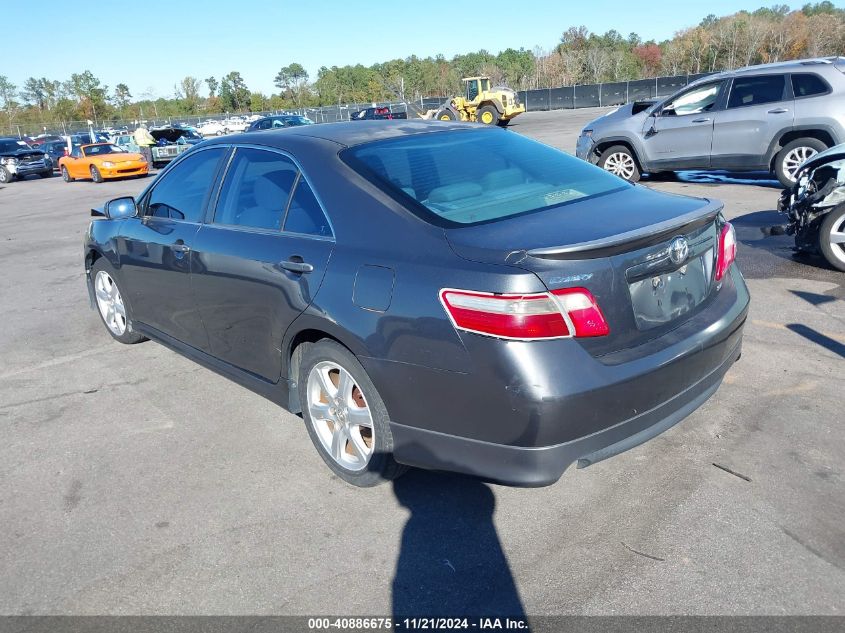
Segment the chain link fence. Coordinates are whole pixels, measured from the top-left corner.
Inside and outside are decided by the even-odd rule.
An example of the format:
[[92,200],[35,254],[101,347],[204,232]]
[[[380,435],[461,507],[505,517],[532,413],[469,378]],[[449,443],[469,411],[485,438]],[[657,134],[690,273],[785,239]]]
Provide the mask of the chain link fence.
[[[650,78],[646,79],[517,91],[520,99],[528,111],[541,111],[622,105],[632,101],[654,99],[668,96],[690,83],[712,73],[703,73]],[[247,114],[265,116],[280,114],[303,114],[316,123],[329,123],[349,120],[352,113],[374,105],[390,107],[393,112],[406,113],[409,118],[414,118],[429,110],[438,108],[446,102],[449,97],[424,97],[411,102],[352,103],[304,108],[294,110],[253,112]],[[142,121],[149,126],[176,125],[198,126],[209,120],[223,121],[231,116],[246,116],[242,113],[224,113],[146,118]],[[67,134],[88,130],[88,121],[67,121],[58,125],[30,124],[13,126],[10,132],[16,131],[18,136],[28,135],[33,136],[45,132],[57,134]],[[110,128],[134,130],[140,121],[133,119],[110,119],[96,121],[94,127],[98,129]]]

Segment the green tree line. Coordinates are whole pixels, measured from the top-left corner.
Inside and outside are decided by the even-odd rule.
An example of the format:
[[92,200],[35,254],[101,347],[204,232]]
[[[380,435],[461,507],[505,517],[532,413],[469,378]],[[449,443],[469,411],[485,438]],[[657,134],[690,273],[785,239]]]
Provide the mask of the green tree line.
[[840,55],[845,51],[845,11],[827,0],[792,11],[784,4],[719,17],[709,14],[698,25],[678,31],[672,38],[660,42],[642,40],[635,32],[625,36],[613,29],[603,34],[591,33],[585,25],[567,28],[555,45],[547,49],[508,48],[495,54],[484,50],[454,56],[410,57],[375,64],[321,67],[314,78],[297,62],[282,67],[273,80],[280,92],[267,94],[249,89],[239,71],[200,80],[188,75],[175,85],[171,95],[159,96],[150,87],[133,95],[124,81],[111,88],[86,69],[64,81],[32,76],[19,87],[0,74],[0,126],[14,132],[16,125],[31,132],[46,127],[54,130],[61,121],[158,119],[226,112],[267,111],[349,103],[416,100],[428,96],[446,96],[461,92],[461,77],[481,74],[519,90],[636,79],[665,75],[692,74],[805,57]]

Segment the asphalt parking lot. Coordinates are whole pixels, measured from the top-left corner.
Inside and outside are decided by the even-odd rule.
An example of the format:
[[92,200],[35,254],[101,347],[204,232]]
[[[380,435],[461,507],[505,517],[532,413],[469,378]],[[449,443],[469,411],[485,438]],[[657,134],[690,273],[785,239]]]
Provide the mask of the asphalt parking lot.
[[[447,610],[480,614],[842,614],[845,594],[845,437],[842,378],[845,367],[845,274],[828,269],[822,260],[793,258],[789,236],[766,236],[765,228],[776,223],[777,183],[761,175],[683,173],[676,181],[642,182],[669,192],[722,199],[741,240],[738,261],[753,295],[742,356],[711,400],[684,422],[645,445],[584,470],[570,469],[556,485],[540,489],[511,489],[450,475],[412,471],[394,483],[362,491],[334,478],[311,446],[301,419],[153,342],[127,347],[113,342],[88,304],[80,250],[91,207],[115,196],[138,193],[149,180],[66,184],[59,178],[18,182],[0,188],[0,527],[0,614],[408,614]],[[573,152],[577,132],[597,111],[527,113],[512,123],[512,130]]]

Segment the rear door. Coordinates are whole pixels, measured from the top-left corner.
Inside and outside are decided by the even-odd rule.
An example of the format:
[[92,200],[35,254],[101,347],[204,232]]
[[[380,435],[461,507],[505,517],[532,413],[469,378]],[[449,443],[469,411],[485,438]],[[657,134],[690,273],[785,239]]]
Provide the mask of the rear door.
[[238,147],[228,167],[212,221],[202,226],[194,243],[197,265],[192,268],[192,287],[199,311],[208,332],[212,354],[223,361],[273,383],[281,376],[282,340],[287,327],[310,304],[322,281],[334,244],[334,238],[326,215],[304,175],[289,155],[268,148]]
[[736,76],[732,81],[726,108],[716,113],[712,148],[711,167],[721,169],[736,169],[741,170],[768,169],[766,155],[772,141],[783,130],[793,127],[794,110],[791,92],[787,89],[786,78],[783,74]]
[[190,287],[190,272],[196,261],[193,243],[204,214],[221,160],[228,151],[226,147],[215,147],[194,152],[162,175],[140,202],[140,216],[125,221],[118,240],[121,273],[135,319],[198,349],[208,350],[208,340],[193,299]]
[[715,111],[721,106],[725,81],[717,81],[699,85],[676,95],[662,106],[656,115],[646,119],[643,134],[643,147],[649,168],[655,170],[696,169],[709,167]]

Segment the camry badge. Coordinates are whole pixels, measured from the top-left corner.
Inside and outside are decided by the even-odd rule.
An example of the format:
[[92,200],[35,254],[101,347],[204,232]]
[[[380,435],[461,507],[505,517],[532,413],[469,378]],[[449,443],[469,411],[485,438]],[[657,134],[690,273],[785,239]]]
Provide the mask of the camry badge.
[[669,248],[669,256],[671,261],[675,264],[680,264],[687,260],[689,249],[687,238],[680,236],[673,239]]

